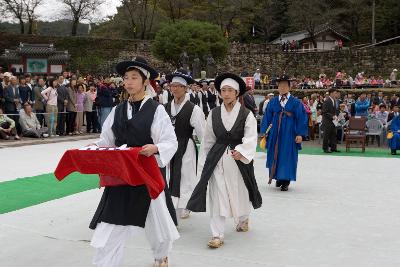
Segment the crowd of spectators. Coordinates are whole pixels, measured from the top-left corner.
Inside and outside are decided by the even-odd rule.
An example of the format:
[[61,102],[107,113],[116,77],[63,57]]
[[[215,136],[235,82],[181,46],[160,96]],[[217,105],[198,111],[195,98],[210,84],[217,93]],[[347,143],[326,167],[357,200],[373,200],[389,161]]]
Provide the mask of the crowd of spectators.
[[[394,69],[386,79],[381,76],[368,75],[363,72],[360,72],[353,76],[347,73],[343,70],[338,70],[334,76],[329,76],[322,71],[317,77],[305,76],[301,76],[293,77],[292,88],[297,89],[322,89],[339,88],[343,89],[360,88],[375,88],[398,87],[400,83],[397,76],[398,69]],[[253,76],[256,89],[277,89],[277,84],[276,79],[277,75],[271,77],[267,74],[260,73],[260,69],[257,69]],[[247,77],[250,75],[244,71],[241,74],[242,77]]]
[[101,126],[113,107],[119,103],[122,90],[122,78],[111,75],[107,77],[94,77],[90,75],[79,77],[66,71],[58,76],[42,76],[26,74],[18,75],[8,72],[0,74],[0,138],[7,139],[13,138],[19,140],[21,136],[36,138],[71,135],[79,135],[85,133],[97,133],[101,132]]

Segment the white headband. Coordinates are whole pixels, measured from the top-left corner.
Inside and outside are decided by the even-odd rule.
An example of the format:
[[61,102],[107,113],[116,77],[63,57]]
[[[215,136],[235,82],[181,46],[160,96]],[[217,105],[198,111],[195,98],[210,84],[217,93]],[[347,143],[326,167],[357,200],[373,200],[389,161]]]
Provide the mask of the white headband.
[[179,83],[183,85],[183,86],[187,86],[187,82],[184,78],[176,76],[172,79],[171,83]]
[[150,77],[150,72],[143,68],[138,66],[131,66],[127,68],[127,70],[136,69],[140,70],[146,77],[148,80]]
[[240,91],[240,87],[238,82],[231,78],[228,78],[224,79],[221,83],[221,87],[220,85],[221,90],[224,86],[229,86],[233,88],[234,89],[239,92]]

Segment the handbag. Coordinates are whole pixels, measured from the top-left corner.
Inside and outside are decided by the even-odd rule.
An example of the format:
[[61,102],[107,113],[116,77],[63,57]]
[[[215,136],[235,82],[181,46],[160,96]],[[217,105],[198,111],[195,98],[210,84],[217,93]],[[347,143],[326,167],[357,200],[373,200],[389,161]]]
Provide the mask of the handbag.
[[260,141],[260,145],[259,143],[260,148],[264,151],[266,150],[267,138],[269,132],[272,127],[272,124],[270,124],[265,133],[262,137]]

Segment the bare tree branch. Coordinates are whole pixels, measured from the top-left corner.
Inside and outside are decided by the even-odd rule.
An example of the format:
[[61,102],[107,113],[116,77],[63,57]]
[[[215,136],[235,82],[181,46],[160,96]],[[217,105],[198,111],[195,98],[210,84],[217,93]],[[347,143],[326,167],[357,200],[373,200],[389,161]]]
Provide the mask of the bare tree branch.
[[34,23],[37,18],[37,16],[35,13],[36,8],[40,5],[41,5],[43,1],[41,0],[22,0],[29,25],[28,28],[28,34],[32,34],[33,32],[33,27]]
[[95,13],[98,9],[99,6],[105,3],[105,0],[58,0],[66,6],[66,10],[65,10],[69,17],[72,21],[72,26],[71,33],[74,37],[77,33],[77,29],[80,21],[85,20],[85,19],[90,20]]
[[24,34],[25,31],[24,26],[24,21],[25,17],[24,6],[22,0],[0,0],[1,5],[3,10],[2,11],[3,14],[7,17],[12,17],[18,20],[20,25],[20,34]]

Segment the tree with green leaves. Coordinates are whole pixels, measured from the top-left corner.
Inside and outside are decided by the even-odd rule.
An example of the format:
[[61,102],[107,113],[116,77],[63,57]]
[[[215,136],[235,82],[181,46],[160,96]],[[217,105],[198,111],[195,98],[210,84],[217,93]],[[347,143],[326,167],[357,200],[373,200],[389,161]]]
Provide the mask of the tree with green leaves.
[[228,51],[228,41],[224,38],[223,33],[219,27],[209,23],[190,20],[183,21],[180,21],[173,24],[166,25],[157,32],[155,39],[152,45],[152,51],[155,56],[162,61],[170,63],[179,68],[181,56],[185,51],[191,60],[197,57],[201,59],[211,54],[215,60],[220,60],[224,59]]

